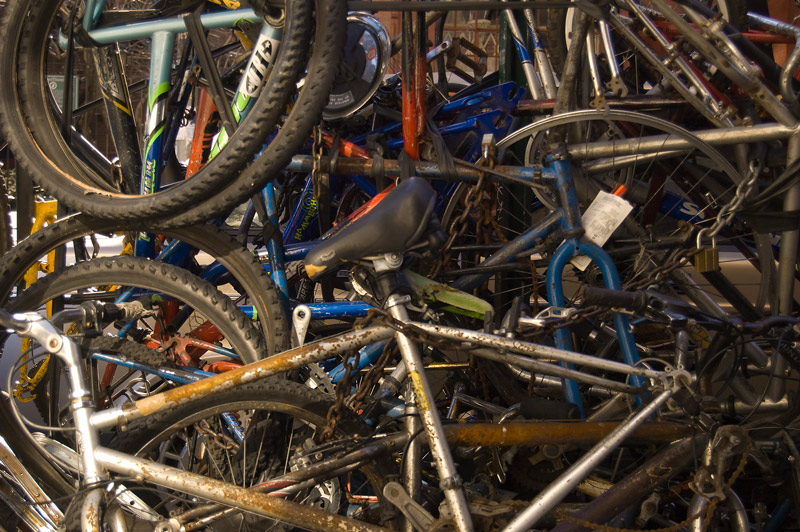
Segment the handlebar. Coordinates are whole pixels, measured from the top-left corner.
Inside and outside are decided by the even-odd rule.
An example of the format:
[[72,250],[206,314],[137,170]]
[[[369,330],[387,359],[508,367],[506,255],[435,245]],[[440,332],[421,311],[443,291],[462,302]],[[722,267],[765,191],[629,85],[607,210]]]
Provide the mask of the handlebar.
[[[54,315],[49,321],[56,325],[80,320],[84,323],[98,321],[107,322],[138,319],[151,314],[152,310],[148,308],[140,301],[117,303],[87,302],[82,304],[80,308],[64,310]],[[12,314],[0,309],[0,327],[23,336],[30,328],[31,321],[39,321],[44,318],[36,314]]]
[[733,317],[722,317],[712,316],[701,311],[687,302],[653,291],[628,291],[594,287],[586,287],[584,292],[583,305],[613,308],[619,308],[639,313],[651,312],[667,317],[672,325],[681,325],[686,322],[688,317],[697,321],[709,328],[719,330],[729,326],[752,333],[761,333],[771,328],[789,325],[800,325],[800,319],[788,316],[774,316],[753,322],[745,322]]
[[623,308],[637,312],[643,312],[648,308],[649,299],[645,291],[636,291],[634,292],[589,286],[585,288],[583,304],[586,306],[594,306]]

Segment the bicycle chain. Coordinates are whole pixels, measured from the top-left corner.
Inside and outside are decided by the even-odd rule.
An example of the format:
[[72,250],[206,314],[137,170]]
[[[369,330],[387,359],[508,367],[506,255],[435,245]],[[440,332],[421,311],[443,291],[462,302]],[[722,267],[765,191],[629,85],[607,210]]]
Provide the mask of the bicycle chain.
[[352,370],[356,368],[360,360],[360,350],[353,353],[345,354],[344,365],[345,373],[336,388],[336,398],[334,403],[329,409],[326,416],[326,425],[320,436],[320,441],[325,442],[330,441],[333,437],[336,427],[342,416],[345,402],[351,386]]
[[[435,278],[451,259],[451,249],[457,239],[464,235],[469,224],[468,219],[473,211],[478,208],[484,209],[483,195],[487,181],[485,172],[480,172],[478,182],[469,189],[466,196],[464,209],[451,225],[447,241],[442,249],[441,259],[435,263],[430,275]],[[481,218],[481,222],[487,217],[487,213],[483,212]]]
[[368,391],[377,385],[387,363],[398,351],[396,345],[387,343],[378,359],[363,378],[358,390],[353,396],[351,403],[351,409],[358,413],[363,406]]
[[[320,439],[324,442],[332,439],[336,427],[341,418],[345,402],[349,394],[352,371],[358,364],[360,357],[359,351],[354,356],[349,353],[345,355],[344,374],[341,380],[336,386],[336,397],[334,403],[329,409],[326,416],[326,425],[321,434]],[[365,317],[359,319],[354,322],[354,330],[362,329],[373,323],[379,315],[374,308],[369,311]]]
[[747,178],[741,181],[737,186],[735,195],[731,202],[721,208],[718,213],[715,221],[707,233],[711,238],[716,237],[721,230],[730,223],[736,213],[741,209],[743,204],[750,196],[756,187],[756,182],[763,166],[760,161],[753,160],[750,164],[749,172]]
[[[463,343],[439,339],[412,325],[397,320],[385,311],[378,308],[373,308],[368,311],[367,316],[358,320],[354,324],[354,330],[362,329],[374,324],[385,325],[407,336],[411,341],[433,345],[442,349],[451,348],[456,345],[463,348]],[[321,441],[327,441],[332,438],[337,424],[340,420],[349,395],[352,372],[357,366],[360,356],[357,351],[355,355],[350,354],[346,355],[344,366],[344,375],[336,387],[336,398],[333,405],[329,408],[326,418],[326,425],[321,434]],[[363,405],[367,393],[378,381],[386,365],[397,348],[391,348],[387,345],[377,362],[370,369],[353,397],[351,404],[353,410],[358,411]]]

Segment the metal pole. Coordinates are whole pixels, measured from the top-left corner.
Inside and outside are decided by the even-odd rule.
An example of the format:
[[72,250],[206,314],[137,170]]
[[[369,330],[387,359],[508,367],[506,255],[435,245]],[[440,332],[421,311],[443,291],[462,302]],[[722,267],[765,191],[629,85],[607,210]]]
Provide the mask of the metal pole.
[[[405,418],[406,433],[409,439],[407,446],[407,451],[404,457],[404,484],[409,497],[416,502],[421,502],[422,488],[421,462],[422,456],[422,441],[417,433],[422,427],[416,402],[416,395],[411,381],[409,380],[406,387]],[[410,520],[404,519],[404,532],[415,532],[414,526]]]
[[157,485],[180,491],[187,494],[227,505],[234,505],[242,510],[260,515],[309,530],[321,532],[337,531],[350,532],[359,530],[367,532],[388,532],[387,529],[315,508],[250,490],[197,474],[185,471],[109,449],[100,447],[95,450],[98,461],[110,470],[126,475],[147,479]]

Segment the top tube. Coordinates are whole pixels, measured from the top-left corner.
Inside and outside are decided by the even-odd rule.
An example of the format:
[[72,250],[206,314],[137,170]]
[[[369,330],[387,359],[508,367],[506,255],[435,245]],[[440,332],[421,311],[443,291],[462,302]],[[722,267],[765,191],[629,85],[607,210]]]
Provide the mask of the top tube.
[[[84,26],[91,39],[100,44],[108,44],[130,40],[148,38],[157,32],[179,33],[187,31],[183,16],[139,22],[110,27],[94,28],[100,13],[88,10],[93,8],[101,10],[105,0],[96,0],[87,3],[87,12],[91,12],[92,16],[85,16],[83,22]],[[200,18],[203,27],[207,29],[226,27],[233,27],[238,21],[245,20],[251,22],[257,22],[261,20],[255,13],[253,9],[242,9],[203,14]],[[59,37],[59,47],[66,48],[66,36],[62,34]]]

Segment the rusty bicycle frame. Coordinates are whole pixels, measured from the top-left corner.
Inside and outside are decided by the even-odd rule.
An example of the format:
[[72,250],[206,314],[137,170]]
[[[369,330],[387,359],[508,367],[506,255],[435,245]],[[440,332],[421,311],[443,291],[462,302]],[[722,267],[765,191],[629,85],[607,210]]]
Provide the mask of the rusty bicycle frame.
[[[168,408],[186,405],[220,391],[282,373],[393,336],[402,339],[403,334],[388,326],[377,326],[345,333],[296,348],[268,359],[108,410],[95,411],[83,373],[79,350],[71,340],[38,314],[14,315],[12,323],[20,336],[32,338],[65,363],[70,384],[71,408],[78,433],[80,468],[84,485],[90,486],[107,481],[107,470],[202,498],[217,504],[247,511],[312,530],[384,530],[379,527],[223,482],[102,447],[99,443],[98,431],[128,423]],[[685,427],[667,424],[660,427],[645,423],[678,389],[690,383],[689,374],[683,371],[656,371],[484,333],[410,322],[413,326],[425,329],[427,334],[448,338],[459,337],[472,344],[519,353],[516,362],[537,371],[604,386],[622,393],[635,393],[644,391],[624,383],[587,374],[535,359],[577,362],[589,367],[647,379],[653,399],[622,423],[582,422],[567,425],[527,423],[482,424],[446,427],[443,438],[454,444],[507,445],[531,445],[544,442],[565,441],[597,442],[592,449],[540,495],[506,530],[526,530],[558,502],[606,456],[629,436],[640,441],[670,441],[687,434]],[[275,481],[282,486],[313,480],[318,483],[325,472],[340,473],[342,465],[359,464],[379,452],[390,452],[400,450],[409,437],[406,432],[371,439],[366,446],[345,457],[316,464],[308,471],[294,472]],[[99,511],[103,488],[91,490],[85,501],[82,513],[83,531],[100,530]],[[477,349],[477,356],[492,349]]]

